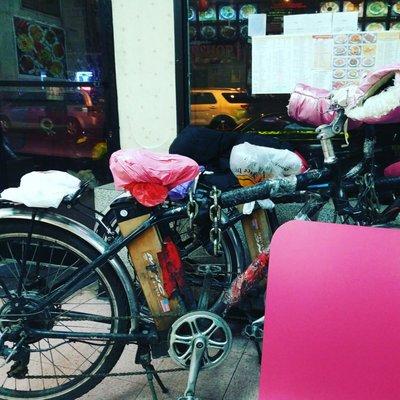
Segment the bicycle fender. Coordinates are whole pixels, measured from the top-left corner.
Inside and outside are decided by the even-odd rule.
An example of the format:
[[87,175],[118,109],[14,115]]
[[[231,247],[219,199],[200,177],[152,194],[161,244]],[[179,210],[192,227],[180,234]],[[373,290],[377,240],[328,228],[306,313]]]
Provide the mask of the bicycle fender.
[[[67,231],[71,234],[84,240],[92,247],[102,254],[107,250],[107,244],[95,232],[80,223],[62,215],[50,212],[46,210],[39,210],[35,209],[36,215],[36,221],[48,224]],[[136,320],[138,313],[136,299],[132,283],[132,279],[125,265],[119,257],[116,256],[108,261],[114,270],[121,282],[126,293],[131,317],[131,331],[136,330]],[[32,218],[33,210],[28,208],[5,208],[0,210],[0,219],[19,219],[28,220]]]

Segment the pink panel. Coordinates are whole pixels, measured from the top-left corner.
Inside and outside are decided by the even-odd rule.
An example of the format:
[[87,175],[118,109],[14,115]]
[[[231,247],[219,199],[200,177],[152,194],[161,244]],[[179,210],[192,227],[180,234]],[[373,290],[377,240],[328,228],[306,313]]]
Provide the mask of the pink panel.
[[259,400],[399,400],[400,393],[400,230],[360,227],[310,222],[292,221],[281,227],[275,235],[272,244],[267,296],[267,308]]
[[391,177],[400,177],[400,161],[397,162],[390,165],[384,169],[384,176]]

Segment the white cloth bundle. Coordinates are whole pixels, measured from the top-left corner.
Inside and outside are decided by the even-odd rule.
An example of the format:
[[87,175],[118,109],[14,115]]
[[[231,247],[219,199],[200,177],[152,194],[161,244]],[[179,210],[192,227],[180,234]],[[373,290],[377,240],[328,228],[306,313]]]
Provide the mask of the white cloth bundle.
[[3,191],[0,195],[1,199],[23,204],[29,207],[38,207],[43,208],[58,207],[65,196],[73,194],[80,188],[80,180],[65,172],[52,170],[51,171],[33,172],[24,175],[21,179],[19,188],[9,188]]

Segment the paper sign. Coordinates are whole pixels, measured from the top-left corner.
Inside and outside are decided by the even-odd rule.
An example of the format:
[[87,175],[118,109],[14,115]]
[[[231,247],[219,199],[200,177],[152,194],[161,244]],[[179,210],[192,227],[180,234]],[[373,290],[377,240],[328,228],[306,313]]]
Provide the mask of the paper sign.
[[250,14],[248,17],[248,36],[252,37],[253,36],[264,36],[266,33],[266,14]]
[[332,13],[332,33],[351,32],[356,32],[358,28],[358,11],[354,12],[342,12]]
[[317,13],[315,14],[310,14],[290,15],[284,16],[284,34],[327,34],[331,33],[332,29],[332,13]]
[[327,35],[274,35],[254,37],[252,43],[252,94],[268,94],[291,93],[297,83],[302,83],[329,90],[354,85],[358,85],[365,74],[386,65],[394,64],[400,60],[400,32],[364,32],[342,33]]

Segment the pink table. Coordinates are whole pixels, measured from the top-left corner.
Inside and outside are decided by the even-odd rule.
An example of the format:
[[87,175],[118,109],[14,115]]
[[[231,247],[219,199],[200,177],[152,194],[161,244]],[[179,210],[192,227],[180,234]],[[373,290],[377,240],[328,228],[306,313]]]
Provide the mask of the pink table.
[[339,225],[320,223],[293,221],[281,227],[275,235],[272,244],[267,296],[267,306],[260,387],[260,400],[400,400],[400,230]]

